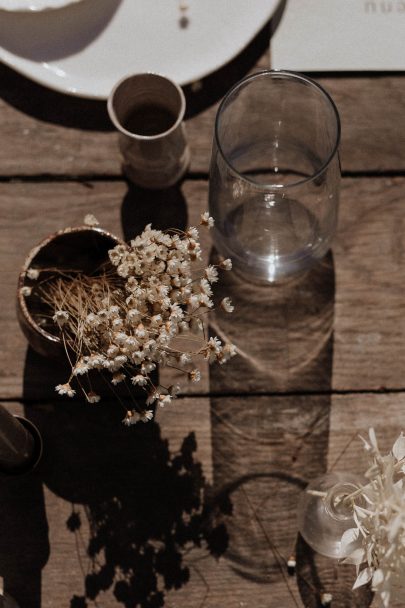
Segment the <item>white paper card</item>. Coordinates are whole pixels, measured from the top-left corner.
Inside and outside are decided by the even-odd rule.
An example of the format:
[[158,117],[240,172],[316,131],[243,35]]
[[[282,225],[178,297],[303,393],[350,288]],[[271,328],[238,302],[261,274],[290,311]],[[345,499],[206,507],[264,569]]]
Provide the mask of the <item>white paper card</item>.
[[405,70],[405,0],[288,0],[279,25],[271,40],[271,63],[273,68],[303,71],[314,71],[387,70]]

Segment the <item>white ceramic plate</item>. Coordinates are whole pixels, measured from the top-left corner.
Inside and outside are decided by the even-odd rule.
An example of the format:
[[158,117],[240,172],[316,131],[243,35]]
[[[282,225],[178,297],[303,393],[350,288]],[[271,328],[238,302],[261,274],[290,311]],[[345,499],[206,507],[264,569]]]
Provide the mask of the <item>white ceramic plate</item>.
[[53,9],[57,9],[65,6],[72,3],[77,2],[82,0],[0,0],[0,10],[13,11],[30,11],[35,12],[45,10]]
[[182,85],[199,79],[221,67],[240,52],[267,22],[279,4],[278,0],[188,0],[188,27],[180,27],[179,0],[83,0],[59,10],[36,13],[2,13],[0,20],[0,60],[35,81],[62,92],[83,97],[105,99],[118,79],[127,74],[136,72],[153,71],[169,76]]

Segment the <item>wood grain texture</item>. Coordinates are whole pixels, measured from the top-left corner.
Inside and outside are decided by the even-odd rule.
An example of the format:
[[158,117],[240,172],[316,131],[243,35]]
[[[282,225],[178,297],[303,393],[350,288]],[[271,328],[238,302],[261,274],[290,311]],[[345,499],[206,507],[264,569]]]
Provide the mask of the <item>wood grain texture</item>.
[[[202,384],[185,387],[186,392],[205,393],[209,390],[219,393],[396,389],[404,388],[405,368],[405,320],[403,312],[403,282],[405,275],[404,178],[343,179],[339,234],[333,248],[333,256],[329,256],[309,274],[286,286],[275,288],[253,286],[229,272],[218,285],[218,297],[229,295],[237,308],[231,316],[214,313],[210,320],[212,331],[236,344],[241,354],[224,366],[204,371]],[[46,236],[61,227],[81,224],[85,213],[93,212],[105,228],[130,238],[150,222],[161,228],[196,224],[207,203],[207,184],[202,181],[186,181],[181,187],[164,194],[144,192],[120,182],[29,184],[0,184],[0,202],[2,213],[0,231],[1,281],[0,303],[3,327],[3,347],[0,353],[0,394],[5,398],[37,399],[52,395],[53,384],[64,379],[54,366],[52,388],[48,379],[48,362],[26,351],[26,343],[17,325],[14,299],[18,272],[29,249]],[[203,232],[205,253],[210,253],[209,236]],[[165,372],[167,382],[178,380],[175,374]]]
[[[71,98],[48,90],[32,83],[4,66],[0,66],[0,176],[60,175],[64,176],[119,175],[121,168],[116,135],[107,116],[105,103]],[[336,103],[342,119],[342,136],[341,157],[343,170],[351,172],[378,171],[405,171],[405,119],[403,109],[405,102],[405,77],[400,75],[384,76],[367,75],[362,77],[315,77],[329,91]],[[202,82],[202,87],[186,89],[188,107],[187,130],[192,153],[191,172],[208,172],[214,122],[219,100],[233,84],[251,69],[251,57],[240,66],[235,65],[212,78]],[[256,69],[268,67],[268,52],[256,62]]]
[[[77,409],[54,402],[23,407],[17,403],[7,403],[12,412],[22,414],[35,421],[45,441],[44,458],[36,472],[20,480],[0,480],[2,493],[0,527],[0,571],[7,587],[25,608],[69,608],[72,597],[93,593],[102,608],[123,606],[114,594],[115,579],[109,579],[106,570],[99,580],[85,578],[94,569],[91,552],[115,571],[138,564],[135,578],[142,576],[143,584],[130,590],[131,601],[153,591],[153,576],[157,570],[167,578],[158,580],[167,607],[178,608],[197,606],[204,608],[266,608],[270,605],[319,607],[319,590],[332,593],[336,608],[366,608],[372,602],[367,588],[353,593],[354,568],[341,566],[313,555],[301,541],[297,545],[298,577],[286,577],[285,563],[297,541],[296,511],[298,498],[307,481],[329,469],[361,473],[365,465],[362,445],[355,434],[366,434],[371,423],[375,428],[383,451],[388,449],[405,423],[404,395],[362,395],[195,398],[181,399],[158,413],[157,424],[127,429],[120,424],[116,405],[85,406]],[[201,488],[201,496],[211,496],[206,517],[223,532],[208,546],[203,533],[200,548],[197,541],[207,521],[198,519],[189,542],[183,546],[180,522],[189,523],[188,502],[193,487]],[[139,563],[139,547],[157,550],[163,548],[187,570],[190,578],[182,580],[179,573],[160,562]],[[171,534],[161,537],[161,516],[175,517]],[[172,486],[177,488],[176,511],[171,511]],[[135,532],[141,522],[144,533],[141,541]],[[121,552],[114,553],[114,539],[119,539]],[[192,485],[177,485],[180,479],[188,479]],[[150,520],[142,507],[153,508]],[[175,460],[184,467],[173,473]],[[193,514],[202,506],[197,501],[191,509]],[[130,549],[125,543],[127,538],[136,540]]]
[[341,214],[338,234],[334,247],[334,254],[336,274],[335,324],[333,377],[333,387],[337,389],[388,388],[401,388],[405,384],[405,324],[404,309],[405,249],[404,180],[382,178],[374,180],[343,181]]
[[[2,336],[0,354],[0,401],[14,413],[23,414],[39,427],[44,441],[44,457],[35,472],[19,479],[0,478],[0,573],[7,589],[24,608],[112,608],[136,606],[143,608],[279,608],[319,608],[321,592],[333,593],[333,608],[379,608],[366,587],[352,593],[353,567],[338,565],[313,553],[297,533],[296,513],[300,494],[308,481],[330,469],[362,473],[365,467],[363,448],[357,437],[374,425],[383,450],[388,450],[405,424],[405,205],[405,177],[388,177],[392,174],[405,174],[405,78],[404,74],[315,76],[334,98],[342,120],[341,161],[344,172],[339,227],[332,251],[306,275],[278,287],[257,286],[228,272],[217,286],[217,299],[230,295],[236,308],[232,315],[212,314],[209,331],[235,343],[240,354],[225,366],[202,366],[203,380],[194,386],[182,383],[183,395],[168,408],[159,408],[155,423],[127,428],[120,423],[125,412],[117,402],[92,405],[57,398],[53,386],[66,379],[66,367],[40,357],[28,348],[16,321],[15,294],[18,273],[27,252],[45,236],[68,225],[81,225],[85,214],[94,213],[103,227],[129,240],[149,222],[160,229],[198,224],[200,213],[207,208],[209,162],[215,116],[221,98],[232,85],[251,70],[269,67],[267,28],[233,62],[200,83],[186,87],[188,135],[192,153],[191,178],[165,192],[147,192],[122,181],[117,139],[108,118],[105,103],[72,98],[46,89],[0,65],[0,316]],[[209,236],[203,232],[204,263],[216,260]],[[297,556],[297,576],[288,577],[284,563],[292,552]],[[160,369],[162,384],[182,381],[178,372]]]

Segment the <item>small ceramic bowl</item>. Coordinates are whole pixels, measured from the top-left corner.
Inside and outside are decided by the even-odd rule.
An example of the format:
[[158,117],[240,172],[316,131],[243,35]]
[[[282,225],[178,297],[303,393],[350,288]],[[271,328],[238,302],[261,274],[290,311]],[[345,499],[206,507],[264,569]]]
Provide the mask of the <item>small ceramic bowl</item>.
[[74,269],[89,273],[93,271],[108,259],[108,251],[122,242],[118,237],[102,229],[96,227],[82,226],[73,228],[66,228],[47,237],[38,245],[31,250],[27,257],[19,275],[17,297],[17,315],[22,330],[30,345],[35,351],[43,356],[61,358],[65,356],[64,348],[59,337],[49,332],[38,324],[36,320],[36,313],[41,313],[40,302],[24,295],[23,287],[33,287],[36,282],[28,277],[27,272],[30,268],[38,270],[52,268],[63,270]]

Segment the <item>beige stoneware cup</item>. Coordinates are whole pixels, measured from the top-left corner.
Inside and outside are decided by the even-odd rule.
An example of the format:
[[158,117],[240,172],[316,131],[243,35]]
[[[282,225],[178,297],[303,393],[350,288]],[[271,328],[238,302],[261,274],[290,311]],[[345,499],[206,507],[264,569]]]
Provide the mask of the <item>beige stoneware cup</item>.
[[130,180],[144,188],[159,189],[170,187],[178,181],[188,169],[190,158],[190,153],[186,138],[185,126],[183,121],[186,105],[183,90],[174,82],[164,76],[154,73],[141,73],[125,77],[118,82],[110,93],[107,104],[109,115],[119,134],[119,145],[123,158],[123,170]]

